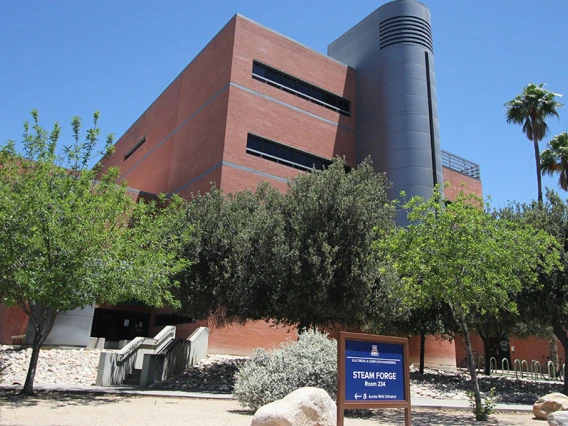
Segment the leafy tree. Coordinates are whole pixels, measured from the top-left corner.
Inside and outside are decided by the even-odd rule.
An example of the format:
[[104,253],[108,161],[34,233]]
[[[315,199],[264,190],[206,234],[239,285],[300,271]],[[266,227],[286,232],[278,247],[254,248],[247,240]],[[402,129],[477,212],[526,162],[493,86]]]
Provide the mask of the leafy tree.
[[[135,204],[124,185],[117,185],[118,169],[102,170],[100,164],[89,171],[88,166],[94,154],[100,133],[97,123],[99,114],[95,112],[93,124],[82,141],[80,119],[76,116],[71,122],[73,141],[58,152],[61,128],[56,122],[51,133],[40,126],[37,111],[33,110],[32,123],[24,122],[23,151],[19,153],[13,140],[0,147],[0,291],[3,303],[17,305],[25,311],[34,330],[31,358],[23,392],[31,395],[40,349],[55,322],[57,313],[100,302],[113,304],[127,300],[136,299],[159,307],[164,301],[175,304],[169,291],[171,275],[186,263],[177,259],[176,247],[187,239],[188,232],[180,218],[183,210],[180,199],[173,199],[169,205],[159,212],[157,202]],[[111,151],[113,136],[108,136],[104,153]]]
[[551,176],[557,172],[559,176],[559,186],[564,190],[568,190],[568,133],[567,132],[557,135],[552,138],[547,147],[541,154],[541,170],[543,175],[547,174]]
[[544,137],[548,130],[546,119],[551,116],[558,116],[558,109],[564,105],[554,99],[562,95],[544,89],[544,84],[535,85],[537,84],[530,83],[524,88],[522,93],[515,96],[514,100],[504,103],[507,109],[506,118],[508,123],[518,124],[522,126],[522,131],[532,143],[533,141],[536,165],[538,194],[538,202],[542,203],[541,165],[539,143]]
[[466,196],[461,192],[452,203],[447,205],[436,189],[433,197],[428,202],[416,196],[407,203],[409,226],[395,231],[393,235],[376,246],[390,254],[403,281],[407,304],[418,307],[428,307],[435,303],[444,303],[449,306],[453,319],[464,337],[475,396],[476,413],[484,413],[473,357],[470,335],[472,316],[477,312],[497,313],[502,309],[515,310],[514,302],[509,295],[518,293],[522,288],[521,276],[528,282],[536,282],[538,270],[550,270],[558,255],[552,248],[555,243],[548,234],[516,225],[505,220],[497,220],[485,211],[483,201],[472,195]]
[[430,336],[436,335],[449,340],[454,337],[456,327],[453,320],[448,306],[443,303],[437,302],[430,306],[424,307],[407,307],[406,311],[399,310],[398,315],[394,314],[389,322],[382,321],[377,324],[371,324],[366,330],[378,334],[386,334],[406,336],[418,336],[420,340],[419,369],[420,374],[424,374],[425,362],[425,347],[426,339]]
[[375,321],[395,310],[392,292],[388,291],[395,279],[394,274],[372,248],[374,227],[384,232],[394,227],[394,209],[387,196],[388,182],[384,174],[376,174],[369,159],[346,174],[344,160],[337,158],[327,170],[298,175],[292,180],[284,197],[283,209],[285,246],[285,256],[280,265],[279,278],[273,284],[275,309],[272,315],[276,320],[289,325],[298,324],[300,329],[321,326],[340,325],[350,327],[361,327],[371,319]]
[[263,183],[255,192],[247,191],[226,195],[214,189],[208,194],[196,196],[189,205],[187,219],[195,229],[195,236],[185,250],[185,256],[191,260],[191,266],[178,276],[181,283],[178,295],[185,312],[194,316],[214,318],[218,322],[253,319],[270,319],[282,324],[308,328],[335,325],[361,327],[373,321],[377,322],[397,311],[395,293],[391,290],[396,279],[391,267],[382,264],[371,247],[374,227],[385,231],[394,226],[393,209],[387,197],[387,182],[385,176],[375,174],[369,161],[346,173],[344,160],[338,159],[328,169],[299,175],[290,182],[287,194],[282,194]]
[[181,285],[175,292],[181,302],[183,311],[195,317],[209,318],[220,324],[227,322],[266,318],[272,311],[272,284],[279,279],[279,267],[285,254],[285,247],[282,235],[281,193],[262,182],[255,191],[246,190],[233,194],[226,194],[214,187],[209,193],[194,196],[187,209],[187,220],[195,230],[193,237],[184,250],[184,256],[191,261],[191,266],[178,275]]
[[[502,211],[501,215],[523,223],[527,223],[536,228],[546,231],[555,238],[560,248],[561,267],[556,268],[550,273],[542,273],[539,278],[540,286],[527,288],[524,292],[522,300],[519,304],[519,309],[523,316],[544,327],[551,327],[554,334],[568,353],[568,336],[566,332],[568,325],[568,203],[564,201],[553,191],[548,190],[546,199],[546,203],[541,207],[536,203],[528,204],[515,204]],[[568,395],[568,379],[564,376],[564,383],[562,392]]]
[[[541,336],[545,338],[550,338],[550,331],[533,321],[528,321],[516,310],[511,310],[506,307],[496,312],[477,312],[472,314],[472,324],[471,328],[479,335],[483,343],[484,357],[485,361],[484,368],[484,372],[487,376],[491,374],[491,357],[495,357],[497,361],[497,368],[501,367],[502,359],[506,357],[503,349],[501,349],[501,342],[508,341],[510,337],[526,338],[530,336]],[[518,306],[525,302],[523,300],[525,288],[519,293],[510,295],[509,298],[514,302],[514,306]]]

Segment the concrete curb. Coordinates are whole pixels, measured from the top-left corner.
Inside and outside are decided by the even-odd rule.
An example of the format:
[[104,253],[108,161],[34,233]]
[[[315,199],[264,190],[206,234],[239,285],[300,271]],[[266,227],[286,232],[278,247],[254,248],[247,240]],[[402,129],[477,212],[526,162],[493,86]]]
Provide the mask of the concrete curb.
[[[120,394],[153,397],[163,397],[204,399],[233,400],[232,394],[165,390],[143,389],[135,387],[103,387],[97,386],[44,384],[42,385],[35,385],[34,389],[40,391],[84,393]],[[469,401],[464,400],[446,399],[422,398],[414,398],[412,401],[412,407],[421,408],[425,408],[466,411],[470,411]],[[504,412],[532,412],[532,405],[522,404],[497,404],[494,410]],[[21,390],[23,386],[19,385],[0,384],[0,391],[5,390]]]

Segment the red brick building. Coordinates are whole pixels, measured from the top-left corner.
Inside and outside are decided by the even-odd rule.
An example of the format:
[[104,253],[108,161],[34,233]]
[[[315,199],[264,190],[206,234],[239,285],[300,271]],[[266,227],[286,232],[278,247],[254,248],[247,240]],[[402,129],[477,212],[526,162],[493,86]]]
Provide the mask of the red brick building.
[[[452,198],[460,189],[482,195],[479,165],[441,150],[440,146],[434,81],[429,11],[416,1],[387,3],[331,45],[328,57],[239,15],[234,16],[132,125],[116,144],[114,154],[104,162],[108,166],[118,166],[129,187],[152,194],[167,193],[189,198],[192,193],[207,191],[212,181],[229,193],[256,186],[262,180],[283,191],[287,181],[300,172],[323,167],[335,156],[344,156],[349,166],[353,166],[370,154],[378,171],[386,171],[396,190],[404,189],[411,195],[430,194],[435,183],[450,182],[445,195]],[[115,340],[133,338],[134,324],[152,336],[167,323],[176,323],[181,338],[207,321],[189,322],[164,310],[156,312],[140,306],[122,305],[113,307],[97,306],[90,335],[109,338],[103,330],[113,328]],[[245,354],[258,346],[271,347],[296,333],[286,328],[272,328],[262,322],[211,329],[210,352]],[[427,356],[430,365],[455,367],[456,353],[455,344],[431,339],[427,343]],[[17,314],[0,306],[0,342],[10,343],[11,336],[23,333],[25,327]],[[365,87],[368,72],[365,60],[374,56],[382,58],[376,76],[393,77],[375,92]],[[375,43],[379,53],[366,51],[366,27],[376,22],[380,32]],[[379,111],[376,121],[371,112]]]

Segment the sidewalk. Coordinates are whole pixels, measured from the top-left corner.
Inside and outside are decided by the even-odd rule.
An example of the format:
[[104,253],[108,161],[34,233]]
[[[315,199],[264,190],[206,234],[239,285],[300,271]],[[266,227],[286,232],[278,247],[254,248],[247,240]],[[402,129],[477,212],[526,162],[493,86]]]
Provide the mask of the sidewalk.
[[[233,400],[232,394],[179,391],[148,389],[130,386],[114,387],[107,387],[80,385],[39,384],[34,386],[34,390],[56,392],[87,393],[121,394],[142,396],[207,399]],[[446,399],[422,398],[414,398],[411,402],[413,407],[441,409],[470,410],[469,401],[464,400]],[[514,412],[532,412],[532,405],[522,404],[496,404],[495,411]],[[0,391],[5,390],[20,390],[23,386],[17,385],[0,384]]]

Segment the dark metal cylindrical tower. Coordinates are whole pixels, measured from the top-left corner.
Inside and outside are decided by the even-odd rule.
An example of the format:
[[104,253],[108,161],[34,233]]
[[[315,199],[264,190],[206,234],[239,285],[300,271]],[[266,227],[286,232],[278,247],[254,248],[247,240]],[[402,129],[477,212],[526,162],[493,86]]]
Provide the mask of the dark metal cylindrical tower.
[[[397,0],[382,6],[334,42],[328,48],[329,55],[355,68],[356,72],[356,84],[357,156],[358,162],[370,155],[377,171],[384,171],[393,185],[391,192],[393,198],[398,197],[401,191],[406,191],[407,198],[417,195],[427,198],[431,196],[434,184],[443,184],[432,36],[430,11],[422,4],[413,0]],[[400,217],[399,223],[404,224],[406,218]]]

